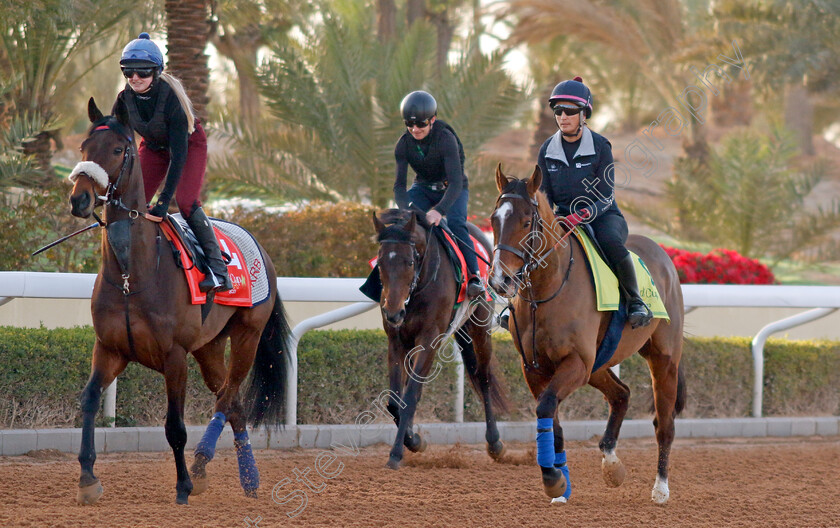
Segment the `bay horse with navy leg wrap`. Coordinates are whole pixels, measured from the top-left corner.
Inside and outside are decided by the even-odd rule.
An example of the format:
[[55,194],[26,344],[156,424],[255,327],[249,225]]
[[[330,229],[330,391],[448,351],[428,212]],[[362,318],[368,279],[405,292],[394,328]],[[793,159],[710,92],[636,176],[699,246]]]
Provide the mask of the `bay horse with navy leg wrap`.
[[[113,116],[103,116],[91,97],[87,110],[92,126],[81,148],[83,161],[73,171],[74,186],[70,196],[72,215],[83,218],[91,217],[95,207],[104,204],[104,229],[101,246],[102,262],[92,294],[92,316],[96,337],[92,357],[92,372],[81,398],[83,425],[79,459],[81,470],[77,502],[92,505],[104,491],[93,471],[95,459],[94,420],[100,405],[101,393],[124,369],[131,360],[164,374],[167,397],[165,434],[173,452],[177,470],[176,503],[187,504],[189,496],[207,488],[206,464],[213,458],[215,446],[227,420],[233,429],[242,486],[247,496],[255,497],[259,479],[245,424],[280,425],[287,359],[288,324],[278,292],[274,267],[265,251],[260,247],[270,288],[268,301],[251,307],[237,307],[214,304],[203,321],[201,306],[191,304],[188,283],[154,217],[147,216],[142,176],[127,110],[120,101]],[[216,395],[215,414],[196,449],[191,475],[187,470],[184,452],[187,436],[183,418],[187,376],[187,357],[190,353],[196,358],[207,387]],[[252,374],[243,403],[239,396],[239,389],[251,370]],[[225,348],[228,339],[232,340],[229,364],[225,366]]]
[[[372,216],[380,247],[377,264],[382,285],[380,304],[384,328],[388,338],[388,366],[390,386],[388,408],[398,428],[387,466],[391,469],[398,469],[406,446],[411,452],[423,452],[427,445],[426,440],[413,430],[414,415],[424,384],[434,380],[437,375],[432,369],[436,356],[453,353],[452,349],[446,350],[449,336],[453,336],[459,346],[462,359],[474,389],[482,399],[485,411],[487,451],[494,460],[501,459],[505,450],[496,423],[494,409],[505,411],[508,407],[506,392],[498,377],[492,355],[491,333],[495,315],[491,305],[484,299],[464,300],[458,310],[453,310],[458,294],[455,268],[450,263],[442,244],[425,220],[425,214],[419,215],[413,211],[391,209]],[[490,249],[479,230],[470,225],[476,239],[483,243],[488,254]]]
[[563,239],[570,225],[555,217],[546,197],[539,189],[543,177],[538,166],[530,178],[523,180],[506,177],[498,166],[495,182],[500,193],[491,219],[495,244],[490,286],[502,296],[509,298],[512,307],[509,325],[516,346],[522,356],[525,380],[537,402],[537,460],[541,469],[545,493],[555,501],[565,502],[571,492],[561,427],[556,416],[558,404],[578,388],[588,383],[602,392],[609,403],[610,411],[605,433],[599,445],[602,455],[602,473],[607,484],[614,488],[622,483],[626,471],[614,451],[629,401],[630,390],[609,368],[637,352],[647,361],[652,376],[655,411],[654,424],[659,453],[657,474],[652,493],[654,503],[663,504],[669,499],[668,460],[675,429],[674,418],[684,407],[685,389],[680,361],[682,351],[684,306],[678,276],[672,261],[658,245],[646,237],[630,235],[626,247],[641,257],[651,274],[671,321],[655,318],[649,326],[633,329],[626,323],[614,356],[605,364],[592,373],[597,348],[604,336],[613,312],[597,312],[595,293],[583,250],[574,235]]

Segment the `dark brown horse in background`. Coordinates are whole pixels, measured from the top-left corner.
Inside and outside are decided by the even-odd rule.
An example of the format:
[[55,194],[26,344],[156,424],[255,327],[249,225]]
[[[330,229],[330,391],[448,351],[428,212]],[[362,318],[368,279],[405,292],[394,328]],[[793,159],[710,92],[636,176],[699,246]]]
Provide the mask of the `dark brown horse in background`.
[[563,497],[568,480],[560,473],[564,463],[551,462],[557,452],[565,460],[562,431],[556,417],[558,404],[578,388],[588,383],[602,392],[609,403],[610,411],[605,433],[599,445],[603,454],[602,469],[607,485],[619,486],[626,473],[615,452],[619,431],[628,407],[629,389],[609,368],[637,352],[647,361],[652,376],[655,411],[654,424],[659,451],[657,476],[652,493],[652,500],[660,505],[668,501],[668,460],[675,429],[674,417],[683,409],[685,389],[679,364],[682,352],[684,307],[678,276],[672,261],[658,245],[646,237],[631,235],[626,247],[640,257],[650,271],[671,321],[655,318],[649,326],[633,329],[626,323],[615,354],[607,364],[592,372],[597,348],[605,334],[612,312],[597,312],[595,293],[583,250],[574,235],[560,242],[569,225],[555,218],[545,195],[539,190],[543,175],[537,167],[530,179],[507,178],[498,166],[495,180],[500,193],[491,219],[495,245],[490,284],[500,295],[511,299],[510,331],[522,356],[525,379],[538,404],[536,411],[538,421],[537,454],[546,493],[553,498]]
[[[104,490],[92,470],[96,457],[94,442],[94,419],[100,405],[101,394],[132,360],[164,374],[168,404],[164,431],[174,454],[177,472],[176,503],[187,504],[189,495],[207,489],[206,465],[213,456],[216,442],[227,420],[234,431],[241,481],[246,495],[256,496],[259,479],[247,435],[246,424],[280,424],[286,367],[288,326],[276,285],[275,268],[261,247],[271,290],[268,301],[252,307],[233,307],[214,304],[202,322],[202,306],[191,304],[187,281],[162,235],[159,224],[148,218],[141,172],[126,108],[119,103],[114,116],[104,117],[91,98],[87,112],[93,124],[81,148],[83,162],[78,165],[70,199],[73,216],[87,218],[104,202],[104,229],[101,246],[102,262],[92,294],[92,316],[96,337],[92,357],[92,374],[82,394],[83,430],[79,458],[81,470],[77,500],[84,505],[96,502]],[[187,471],[184,452],[187,436],[183,419],[187,377],[187,357],[190,353],[195,357],[207,386],[217,397],[214,417],[196,451],[191,478]],[[246,390],[245,407],[239,397],[239,388],[251,370],[253,374]],[[229,364],[225,366],[225,346],[229,337],[231,341]]]
[[[457,312],[452,311],[457,298],[455,269],[450,263],[442,244],[422,217],[410,211],[392,209],[373,216],[379,247],[377,264],[382,282],[381,307],[384,328],[388,338],[388,366],[390,385],[388,408],[398,428],[387,466],[397,470],[403,457],[403,446],[416,453],[426,449],[426,440],[412,430],[414,416],[424,383],[432,381],[437,375],[431,373],[436,354],[455,356],[451,349],[445,351],[449,336],[453,336],[460,348],[462,360],[474,388],[483,400],[486,420],[486,437],[488,454],[495,459],[502,458],[504,450],[496,424],[494,408],[504,411],[508,406],[504,390],[497,376],[492,355],[491,333],[495,315],[491,305],[483,299],[463,302]],[[470,226],[476,239],[484,243],[488,254],[490,249],[481,233],[474,226]]]

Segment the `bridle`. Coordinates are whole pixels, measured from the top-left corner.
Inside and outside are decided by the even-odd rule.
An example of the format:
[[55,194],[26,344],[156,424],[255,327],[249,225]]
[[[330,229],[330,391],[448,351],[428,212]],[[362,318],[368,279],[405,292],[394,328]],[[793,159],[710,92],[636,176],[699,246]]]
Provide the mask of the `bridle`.
[[530,230],[522,245],[525,251],[506,244],[495,244],[494,249],[494,259],[497,251],[507,251],[521,259],[524,263],[513,276],[518,285],[517,290],[517,295],[529,303],[531,311],[532,331],[532,351],[533,359],[530,363],[525,357],[518,326],[515,320],[515,311],[512,303],[507,303],[516,331],[516,337],[519,344],[519,349],[525,370],[538,369],[536,342],[536,311],[539,305],[549,302],[559,295],[568,281],[574,262],[574,245],[570,243],[569,261],[561,284],[554,293],[543,299],[535,299],[533,293],[533,285],[530,279],[531,272],[539,267],[544,267],[545,261],[572,233],[574,229],[569,229],[551,248],[540,256],[536,256],[536,250],[532,244],[532,240],[542,238],[543,228],[543,222],[539,212],[539,205],[536,198],[516,193],[503,193],[497,199],[495,209],[499,208],[500,202],[504,199],[516,199],[526,201],[531,209],[531,223]]
[[[128,212],[128,219],[112,220],[110,215],[106,215],[107,222],[103,222],[96,214],[92,213],[101,226],[105,227],[108,241],[121,272],[122,285],[116,284],[109,280],[103,274],[103,280],[107,283],[121,291],[124,299],[124,309],[127,338],[131,355],[136,356],[134,340],[130,322],[129,309],[129,297],[138,294],[146,290],[131,291],[129,281],[131,277],[130,268],[131,228],[136,218],[143,218],[158,223],[152,216],[147,213],[132,209],[125,205],[121,195],[116,195],[125,176],[133,170],[136,155],[133,146],[133,137],[122,133],[105,124],[96,127],[92,130],[91,135],[96,131],[111,130],[122,136],[127,140],[119,173],[114,181],[109,178],[105,194],[96,196],[95,209],[99,204]],[[160,262],[160,233],[157,237],[157,261],[158,267]],[[93,180],[91,176],[83,171],[78,174],[83,175]]]
[[387,238],[379,241],[380,246],[386,243],[409,245],[412,251],[412,257],[415,270],[414,276],[407,296],[403,304],[403,308],[407,306],[412,296],[418,293],[435,280],[437,273],[423,284],[418,287],[419,280],[422,273],[423,267],[426,261],[426,256],[429,250],[429,245],[432,234],[432,229],[427,230],[426,249],[422,256],[416,248],[416,243],[412,240],[402,240],[394,238]]

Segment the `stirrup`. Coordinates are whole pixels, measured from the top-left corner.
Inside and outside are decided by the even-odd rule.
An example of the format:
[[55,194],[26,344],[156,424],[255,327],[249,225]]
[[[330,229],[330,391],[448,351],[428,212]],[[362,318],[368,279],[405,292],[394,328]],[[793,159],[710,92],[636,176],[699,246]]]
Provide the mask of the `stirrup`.
[[205,276],[205,277],[199,284],[199,290],[204,293],[212,291],[227,291],[233,289],[233,286],[228,275],[222,281],[216,274],[210,271]]
[[472,299],[482,295],[485,291],[480,279],[478,276],[473,276],[468,280],[467,287],[467,297]]
[[628,321],[631,325],[632,329],[648,326],[652,322],[653,315],[646,303],[640,299],[633,299],[628,304]]

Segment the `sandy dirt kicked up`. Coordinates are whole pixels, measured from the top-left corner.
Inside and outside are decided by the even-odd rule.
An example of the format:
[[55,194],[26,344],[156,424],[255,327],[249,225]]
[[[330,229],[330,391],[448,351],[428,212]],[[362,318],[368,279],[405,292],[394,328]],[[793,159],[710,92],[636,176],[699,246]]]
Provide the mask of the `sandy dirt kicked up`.
[[[510,444],[504,463],[493,463],[480,446],[431,446],[426,453],[408,456],[399,472],[384,469],[389,447],[382,444],[361,449],[357,455],[331,451],[336,458],[328,471],[341,472],[329,481],[320,477],[314,468],[321,450],[259,450],[255,454],[262,478],[259,499],[246,499],[239,485],[234,450],[220,450],[208,468],[211,480],[208,492],[191,498],[188,506],[175,506],[175,476],[171,453],[133,453],[100,455],[95,466],[106,492],[96,505],[83,507],[75,504],[79,466],[73,455],[41,451],[18,457],[0,457],[0,526],[56,527],[127,526],[157,527],[398,526],[646,526],[669,527],[695,526],[840,527],[840,437],[814,437],[806,438],[716,439],[710,440],[676,439],[671,457],[670,502],[662,508],[649,500],[655,475],[656,448],[652,438],[620,441],[617,452],[627,468],[627,477],[621,488],[607,488],[601,476],[597,441],[571,442],[567,447],[573,490],[571,502],[552,506],[543,494],[532,444]],[[318,492],[308,488],[296,475],[305,475]],[[286,514],[301,509],[293,519]]]

